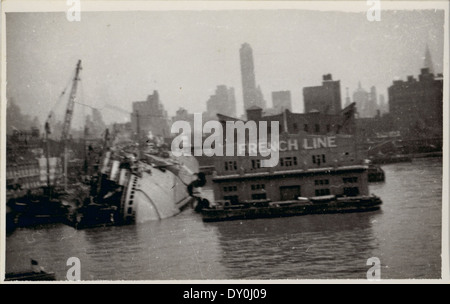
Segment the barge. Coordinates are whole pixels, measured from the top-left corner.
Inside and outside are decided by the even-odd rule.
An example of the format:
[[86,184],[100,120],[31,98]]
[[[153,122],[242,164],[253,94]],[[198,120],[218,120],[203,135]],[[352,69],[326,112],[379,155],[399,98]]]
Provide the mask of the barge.
[[324,196],[325,197],[301,198],[295,200],[272,202],[267,200],[257,201],[248,201],[237,204],[231,204],[226,201],[220,201],[217,205],[207,206],[201,209],[203,221],[208,222],[232,220],[281,217],[315,214],[342,213],[375,211],[379,210],[382,203],[381,199],[375,196],[346,197]]

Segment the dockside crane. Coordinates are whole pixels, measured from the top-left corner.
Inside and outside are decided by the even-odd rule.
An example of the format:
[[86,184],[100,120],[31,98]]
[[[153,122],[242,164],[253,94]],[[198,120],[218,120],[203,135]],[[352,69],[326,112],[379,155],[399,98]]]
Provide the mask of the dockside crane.
[[64,190],[67,191],[67,171],[68,173],[67,166],[68,162],[67,149],[71,123],[73,114],[76,97],[77,85],[79,80],[79,74],[81,69],[81,60],[78,60],[71,90],[66,110],[65,115],[62,132],[61,139],[64,149],[64,170],[63,174],[64,180]]

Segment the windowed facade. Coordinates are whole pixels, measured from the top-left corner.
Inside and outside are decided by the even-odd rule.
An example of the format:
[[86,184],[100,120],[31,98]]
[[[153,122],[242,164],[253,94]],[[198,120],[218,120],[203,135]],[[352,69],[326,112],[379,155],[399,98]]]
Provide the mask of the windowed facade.
[[[354,143],[354,138],[349,136],[339,136],[334,134],[303,134],[304,129],[314,133],[316,124],[320,124],[320,131],[324,133],[329,130],[334,133],[338,122],[327,120],[321,122],[311,120],[309,121],[297,121],[297,134],[283,134],[277,139],[269,138],[266,145],[257,146],[258,153],[273,147],[279,153],[277,158],[278,162],[275,167],[263,167],[263,160],[270,157],[260,154],[244,157],[234,156],[218,157],[214,159],[214,173],[212,177],[212,181],[215,188],[214,195],[216,200],[238,201],[242,202],[251,200],[268,199],[274,201],[296,200],[300,197],[326,196],[330,195],[361,196],[370,195],[367,183],[367,166],[355,156],[359,163],[352,162]],[[290,131],[294,130],[294,122],[286,121]],[[236,151],[243,150],[241,146],[236,146]]]
[[312,160],[313,164],[319,165],[323,163],[326,163],[326,155],[324,154],[320,154],[322,155],[312,155]]
[[322,179],[320,180],[315,180],[315,184],[316,186],[323,185],[327,185],[329,184],[329,180],[327,179]]
[[224,170],[227,171],[236,171],[237,169],[237,162],[235,161],[225,161],[224,164]]
[[236,192],[237,190],[237,186],[225,186],[224,188],[223,186],[223,191],[226,192]]
[[344,190],[344,195],[351,196],[358,196],[360,194],[359,189],[358,187],[345,187]]
[[252,165],[252,169],[257,169],[261,168],[261,160],[257,159],[252,159],[251,161]]
[[297,166],[298,162],[297,161],[297,157],[283,157],[279,159],[279,165],[283,167],[286,167]]
[[253,200],[266,199],[267,199],[267,195],[265,189],[266,189],[265,184],[251,184],[251,190],[252,192],[251,197]]
[[330,189],[316,189],[315,191],[315,195],[318,196],[322,196],[331,194],[330,193]]
[[343,179],[343,183],[346,184],[353,183],[357,183],[358,181],[357,177],[344,177]]
[[251,186],[251,190],[264,190],[265,188],[265,184],[252,184]]

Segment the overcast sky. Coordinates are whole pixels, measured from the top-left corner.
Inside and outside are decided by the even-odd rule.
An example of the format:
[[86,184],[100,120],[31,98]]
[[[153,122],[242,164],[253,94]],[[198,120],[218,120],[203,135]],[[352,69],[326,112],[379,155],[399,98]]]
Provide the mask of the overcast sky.
[[[170,116],[181,106],[192,112],[203,112],[206,108],[206,102],[217,86],[223,84],[235,88],[238,114],[243,113],[242,90],[239,57],[239,48],[245,41],[253,47],[256,80],[270,106],[272,91],[291,90],[294,111],[303,112],[302,87],[321,85],[323,74],[331,73],[334,80],[340,80],[343,103],[345,98],[345,88],[349,87],[351,93],[355,90],[359,80],[368,91],[373,84],[387,98],[387,88],[395,78],[405,79],[409,75],[419,75],[427,43],[430,49],[436,73],[443,73],[444,12],[434,10],[382,11],[381,22],[368,22],[366,13],[326,12],[287,9],[286,10],[174,11],[120,12],[82,12],[80,22],[68,22],[65,13],[6,13],[7,51],[7,98],[13,98],[26,114],[37,115],[41,122],[45,121],[50,109],[54,107],[61,92],[69,82],[78,59],[82,59],[81,86],[77,100],[95,107],[104,108],[106,104],[113,104],[130,112],[132,102],[144,99],[156,89]],[[124,122],[130,116],[116,110],[106,109],[102,112],[106,122]],[[74,125],[79,125],[90,109],[76,106]],[[65,108],[67,98],[55,109],[61,111]]]

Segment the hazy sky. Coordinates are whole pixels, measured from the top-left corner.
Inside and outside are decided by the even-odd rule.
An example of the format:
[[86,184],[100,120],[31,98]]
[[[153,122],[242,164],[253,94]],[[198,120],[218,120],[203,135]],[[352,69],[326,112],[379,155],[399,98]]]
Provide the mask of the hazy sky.
[[[356,88],[359,80],[367,90],[373,85],[387,98],[387,88],[395,78],[405,79],[409,74],[417,77],[422,66],[426,43],[430,49],[436,73],[443,73],[444,12],[434,10],[382,11],[381,22],[368,22],[366,13],[326,12],[289,9],[278,10],[111,12],[82,12],[80,22],[68,22],[65,13],[6,13],[7,51],[7,96],[14,99],[25,113],[38,116],[43,123],[49,111],[57,103],[59,95],[69,82],[78,59],[82,59],[81,86],[77,100],[95,107],[104,108],[106,104],[113,104],[131,112],[132,101],[143,100],[156,89],[170,116],[181,106],[192,112],[203,112],[206,108],[206,101],[214,92],[217,85],[224,84],[235,88],[238,114],[243,113],[242,90],[239,57],[239,47],[246,41],[253,47],[256,81],[271,106],[271,91],[290,90],[292,95],[293,111],[303,112],[302,87],[321,85],[323,74],[332,73],[333,79],[341,81],[341,91],[343,103],[345,98],[345,88],[349,87],[351,95]],[[129,120],[129,115],[106,108],[102,113],[106,122]],[[90,109],[78,106],[75,110],[75,125],[79,124]],[[67,98],[55,108],[61,111],[65,108]]]

